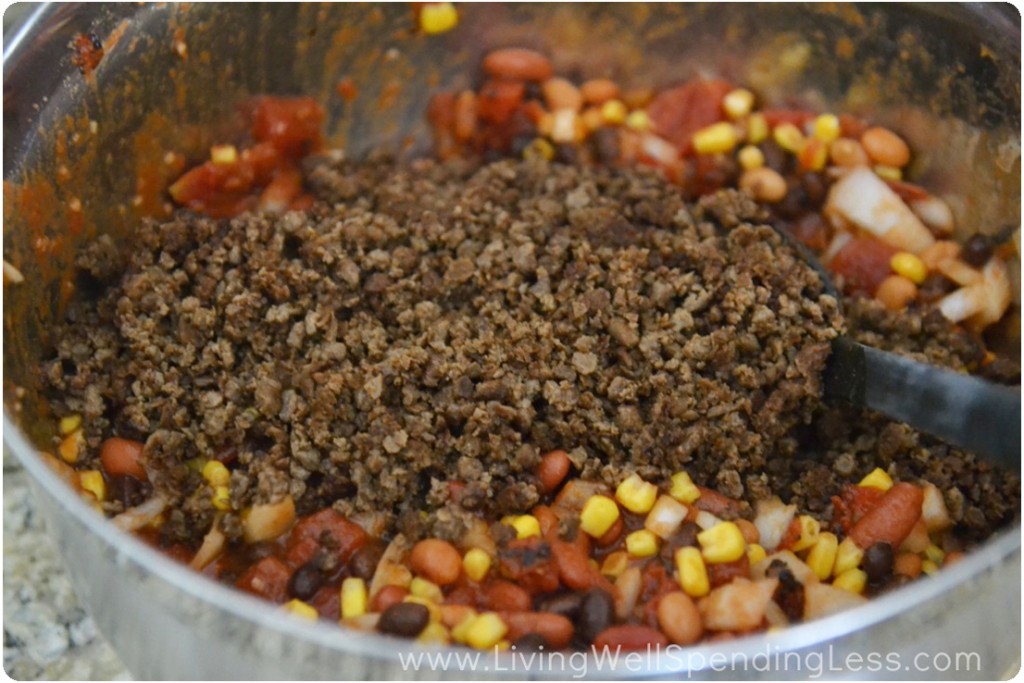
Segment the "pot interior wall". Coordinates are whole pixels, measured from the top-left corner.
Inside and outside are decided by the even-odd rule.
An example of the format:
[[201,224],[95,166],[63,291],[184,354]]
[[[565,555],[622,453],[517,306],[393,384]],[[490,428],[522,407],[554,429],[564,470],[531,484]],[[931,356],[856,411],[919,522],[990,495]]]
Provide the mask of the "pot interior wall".
[[[463,5],[458,28],[439,37],[418,34],[409,4],[252,5],[234,4],[58,6],[45,9],[40,20],[48,27],[18,42],[5,56],[4,254],[27,278],[22,285],[5,287],[4,405],[38,443],[44,443],[50,427],[34,373],[40,359],[47,354],[55,322],[82,282],[72,263],[82,243],[106,232],[121,241],[146,228],[143,217],[168,215],[165,188],[176,172],[164,161],[168,151],[182,152],[191,162],[203,158],[211,142],[239,138],[241,105],[251,94],[312,94],[326,106],[329,140],[353,157],[381,147],[405,156],[428,151],[431,139],[423,115],[431,90],[467,87],[480,80],[479,59],[488,48],[509,45],[532,46],[551,55],[559,71],[580,77],[611,76],[629,87],[659,87],[700,75],[720,76],[754,87],[769,103],[867,114],[904,134],[917,152],[913,172],[952,204],[963,232],[992,231],[1020,221],[1020,17],[997,7],[929,5]],[[95,34],[106,51],[96,71],[85,76],[75,67],[69,43],[78,34]],[[336,90],[344,77],[355,85],[357,96],[348,102]]]

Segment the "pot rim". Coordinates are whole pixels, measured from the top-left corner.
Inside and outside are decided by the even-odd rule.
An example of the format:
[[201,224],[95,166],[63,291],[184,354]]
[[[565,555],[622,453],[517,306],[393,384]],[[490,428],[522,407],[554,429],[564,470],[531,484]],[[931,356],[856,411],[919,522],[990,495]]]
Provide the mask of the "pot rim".
[[[70,516],[130,564],[155,576],[193,598],[225,612],[232,617],[326,649],[334,653],[360,656],[396,664],[403,653],[421,651],[426,648],[402,647],[408,642],[372,632],[363,632],[335,624],[283,617],[280,607],[216,582],[173,560],[128,533],[124,533],[77,495],[71,495],[68,486],[39,458],[35,447],[27,440],[5,405],[3,415],[3,444],[17,459],[36,485],[59,504],[62,513]],[[712,658],[751,659],[766,652],[782,654],[826,644],[896,617],[1007,564],[1007,560],[1021,552],[1021,521],[1019,517],[1013,525],[999,532],[954,565],[932,576],[900,588],[894,595],[871,599],[865,604],[831,616],[768,633],[753,634],[725,642],[693,646],[682,651],[686,658],[673,665],[658,658],[659,665],[639,671],[623,666],[587,666],[590,677],[607,678],[665,676],[707,670]],[[6,42],[3,51],[4,73],[15,66],[24,43],[60,4],[47,2],[39,4]],[[1013,30],[1019,43],[1019,31],[1006,16],[984,6],[971,10],[992,24]],[[559,677],[559,671],[524,664],[514,670],[523,676]],[[699,659],[705,666],[688,669],[682,661]]]

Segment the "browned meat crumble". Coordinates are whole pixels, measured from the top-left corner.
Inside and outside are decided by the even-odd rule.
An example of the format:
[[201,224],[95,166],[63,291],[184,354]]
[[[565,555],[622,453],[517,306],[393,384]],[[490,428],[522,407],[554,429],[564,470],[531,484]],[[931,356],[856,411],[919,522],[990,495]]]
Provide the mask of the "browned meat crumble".
[[[301,515],[329,506],[360,521],[377,517],[389,532],[457,538],[467,515],[491,517],[527,510],[540,500],[533,468],[548,449],[565,448],[581,476],[615,483],[628,471],[659,482],[684,466],[698,482],[747,501],[775,494],[827,517],[830,495],[879,465],[907,480],[922,476],[942,487],[954,517],[980,536],[1019,509],[1019,483],[967,455],[940,446],[901,425],[844,408],[820,406],[820,375],[841,320],[815,274],[775,235],[758,206],[741,193],[725,190],[692,206],[654,173],[508,161],[479,166],[465,162],[341,163],[322,156],[307,162],[307,181],[321,201],[309,212],[215,220],[183,212],[164,225],[148,224],[125,256],[99,241],[81,261],[98,294],[72,308],[54,359],[44,368],[56,408],[83,415],[91,455],[111,433],[143,440],[150,481],[174,506],[163,532],[169,540],[196,543],[213,520],[209,488],[190,462],[215,456],[232,464],[231,495],[237,508],[293,495]],[[869,301],[847,301],[851,332],[863,341],[955,367],[969,364],[980,349],[930,317],[887,313]],[[106,505],[115,512],[140,492],[122,492]],[[237,538],[239,522],[229,514],[223,528]]]

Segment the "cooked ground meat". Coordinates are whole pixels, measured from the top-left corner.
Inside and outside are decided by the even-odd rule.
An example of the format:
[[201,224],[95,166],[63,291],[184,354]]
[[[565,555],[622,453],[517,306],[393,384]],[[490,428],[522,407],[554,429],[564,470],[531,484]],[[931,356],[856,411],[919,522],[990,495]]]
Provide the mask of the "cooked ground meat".
[[[820,404],[820,375],[840,323],[835,300],[824,293],[816,275],[763,223],[767,215],[745,195],[728,190],[689,206],[656,173],[505,161],[480,167],[468,162],[344,163],[320,156],[307,162],[307,180],[321,201],[309,212],[215,220],[183,212],[167,223],[146,225],[119,268],[108,243],[85,252],[80,265],[102,288],[95,298],[76,303],[59,335],[57,354],[44,368],[58,412],[83,414],[91,454],[111,434],[143,440],[151,483],[175,508],[162,529],[168,540],[196,543],[213,519],[209,490],[193,463],[217,457],[232,467],[231,496],[236,509],[293,495],[301,515],[329,506],[356,518],[382,512],[388,531],[456,537],[471,514],[490,518],[531,508],[540,496],[533,470],[541,454],[556,447],[567,450],[580,476],[614,482],[630,471],[659,482],[684,466],[698,482],[748,501],[776,493],[813,511],[827,511],[829,496],[879,464],[906,479],[924,475],[944,489],[955,515],[980,534],[1019,508],[1019,487],[972,458],[937,446],[901,425]],[[976,349],[926,328],[919,318],[887,315],[866,303],[850,302],[853,328],[860,339],[956,366],[970,362]],[[238,521],[230,514],[221,528],[237,537]]]

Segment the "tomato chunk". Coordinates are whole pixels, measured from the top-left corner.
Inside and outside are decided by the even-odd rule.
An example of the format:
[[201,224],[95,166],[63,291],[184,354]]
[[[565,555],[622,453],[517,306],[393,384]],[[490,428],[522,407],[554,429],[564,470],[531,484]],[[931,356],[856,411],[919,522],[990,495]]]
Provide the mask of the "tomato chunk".
[[693,133],[725,118],[722,108],[722,102],[726,94],[733,89],[732,85],[722,80],[696,80],[662,92],[655,97],[648,107],[648,113],[657,133],[671,142],[684,154],[690,154],[692,150],[691,140]]
[[255,139],[262,142],[269,142],[285,155],[295,158],[301,157],[316,148],[321,140],[321,128],[324,117],[324,112],[317,102],[310,97],[288,98],[265,97],[257,100],[252,113],[252,134]]
[[852,239],[837,253],[829,264],[831,270],[844,278],[846,292],[864,292],[873,295],[881,283],[891,272],[890,261],[898,249],[878,239],[861,237]]
[[329,508],[298,521],[289,538],[286,559],[290,565],[297,567],[309,561],[318,548],[330,549],[337,554],[339,562],[346,563],[354,552],[367,543],[369,537],[363,529],[332,509]]
[[236,582],[236,586],[240,589],[277,603],[283,602],[287,596],[287,585],[292,571],[281,560],[272,556],[264,558],[254,565]]

